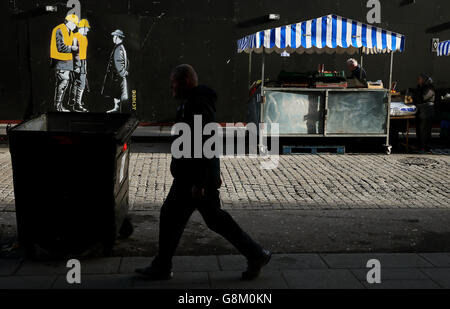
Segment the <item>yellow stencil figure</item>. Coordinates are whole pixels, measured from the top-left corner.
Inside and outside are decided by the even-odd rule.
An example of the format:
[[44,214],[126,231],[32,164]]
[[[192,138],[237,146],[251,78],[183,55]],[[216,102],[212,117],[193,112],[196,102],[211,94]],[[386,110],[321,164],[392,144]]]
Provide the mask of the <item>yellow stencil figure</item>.
[[78,46],[79,50],[76,52],[74,52],[74,84],[72,88],[72,100],[73,110],[76,112],[89,112],[84,106],[83,99],[83,95],[88,84],[87,79],[87,56],[88,40],[87,35],[91,27],[87,19],[82,19],[78,25],[78,32],[74,34],[74,45]]
[[71,78],[71,73],[74,69],[73,57],[72,53],[78,51],[78,47],[73,45],[73,40],[74,36],[73,32],[77,27],[79,20],[78,16],[73,14],[67,16],[64,23],[57,26],[53,29],[52,33],[50,51],[50,56],[52,61],[51,66],[55,70],[56,84],[55,88],[54,109],[60,112],[69,112],[69,110],[64,107],[63,102],[66,92],[69,87]]

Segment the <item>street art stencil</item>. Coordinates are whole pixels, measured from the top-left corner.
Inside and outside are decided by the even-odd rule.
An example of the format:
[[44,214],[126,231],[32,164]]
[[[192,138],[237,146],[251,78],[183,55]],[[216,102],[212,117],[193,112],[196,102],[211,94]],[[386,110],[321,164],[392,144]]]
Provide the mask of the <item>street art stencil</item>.
[[55,27],[52,32],[50,51],[51,63],[51,67],[55,72],[55,77],[56,83],[55,87],[54,110],[61,112],[68,112],[69,110],[64,107],[64,99],[66,96],[67,90],[72,86],[74,69],[74,53],[79,51],[79,47],[75,45],[73,32],[77,29],[79,22],[79,17],[73,14],[66,16],[65,22]]
[[[99,61],[92,62],[88,61],[90,57],[88,35],[91,30],[91,24],[89,20],[81,17],[81,7],[79,1],[69,0],[67,5],[70,9],[63,22],[55,27],[52,32],[50,49],[51,69],[54,76],[54,96],[51,110],[61,112],[89,112],[86,102],[92,97],[97,102],[104,102],[104,108],[99,108],[98,103],[95,111],[100,112],[114,113],[125,112],[124,107],[128,106],[130,95],[130,85],[129,81],[130,71],[130,62],[125,44],[126,34],[124,30],[118,29],[112,32],[103,32],[104,36],[109,37],[108,41],[112,49],[109,59],[105,59],[107,69],[102,74],[101,89],[96,90],[90,88],[90,70],[99,70]],[[136,90],[132,90],[133,103],[130,111],[136,111]],[[97,51],[106,49],[96,47]],[[94,78],[98,79],[99,73]],[[98,85],[96,80],[93,84]],[[95,68],[90,67],[95,64]]]
[[111,54],[106,73],[102,89],[102,95],[113,98],[114,102],[114,108],[107,113],[113,113],[121,111],[121,107],[123,103],[127,102],[129,97],[128,92],[128,82],[127,80],[129,72],[129,62],[126,50],[123,42],[125,35],[122,30],[117,30],[111,33],[114,45],[115,45]]

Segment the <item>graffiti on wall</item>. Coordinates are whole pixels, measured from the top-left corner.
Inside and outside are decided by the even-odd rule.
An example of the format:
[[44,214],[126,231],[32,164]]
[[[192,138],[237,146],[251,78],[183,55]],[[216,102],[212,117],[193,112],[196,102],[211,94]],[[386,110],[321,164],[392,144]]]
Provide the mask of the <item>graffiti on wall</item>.
[[123,42],[125,35],[122,30],[116,30],[111,34],[113,39],[114,47],[109,60],[101,93],[106,97],[111,97],[114,101],[114,108],[107,113],[114,113],[120,111],[120,108],[124,102],[127,102],[129,97],[128,92],[128,86],[129,62],[127,52]]
[[[66,6],[70,9],[62,24],[57,25],[52,31],[50,51],[51,67],[55,77],[54,96],[52,110],[60,112],[89,112],[86,106],[85,101],[90,92],[89,81],[89,71],[88,34],[91,29],[90,22],[85,18],[81,18],[81,6],[79,0],[69,0]],[[124,31],[117,29],[111,33],[104,34],[111,36],[113,48],[109,58],[100,93],[107,100],[112,100],[113,108],[108,110],[106,105],[104,112],[113,113],[123,112],[123,106],[129,102],[129,74],[130,62],[124,42],[126,35]],[[134,98],[132,108],[136,109]],[[135,97],[135,89],[132,96]]]

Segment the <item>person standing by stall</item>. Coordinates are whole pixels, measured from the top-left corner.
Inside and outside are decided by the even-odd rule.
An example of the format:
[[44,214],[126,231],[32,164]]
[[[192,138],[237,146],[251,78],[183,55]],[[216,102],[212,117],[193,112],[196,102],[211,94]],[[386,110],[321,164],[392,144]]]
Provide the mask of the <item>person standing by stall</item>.
[[[222,184],[220,173],[220,159],[216,157],[211,159],[205,157],[195,158],[191,153],[189,158],[172,158],[171,171],[174,178],[173,184],[161,210],[160,224],[159,251],[151,266],[135,271],[150,280],[168,280],[172,278],[172,260],[187,223],[195,210],[199,211],[209,228],[222,236],[235,246],[237,250],[248,259],[248,270],[242,274],[243,280],[251,280],[258,277],[263,267],[268,264],[271,258],[271,253],[260,246],[247,234],[240,227],[226,211],[222,210],[219,189]],[[173,71],[170,82],[174,98],[181,102],[177,114],[177,122],[187,124],[194,133],[196,116],[201,116],[204,125],[216,122],[216,107],[217,95],[213,90],[205,86],[199,86],[197,74],[190,65],[180,65]]]
[[347,67],[351,73],[350,79],[355,79],[359,82],[364,86],[368,85],[367,84],[367,75],[365,69],[361,67],[356,59],[350,58],[347,62]]
[[432,129],[433,121],[435,114],[435,96],[436,96],[433,82],[432,78],[425,74],[421,74],[418,78],[418,83],[417,87],[413,93],[413,99],[414,103],[417,107],[416,126],[416,131],[418,142],[418,146],[421,152],[425,152],[430,151],[430,144],[432,136]]

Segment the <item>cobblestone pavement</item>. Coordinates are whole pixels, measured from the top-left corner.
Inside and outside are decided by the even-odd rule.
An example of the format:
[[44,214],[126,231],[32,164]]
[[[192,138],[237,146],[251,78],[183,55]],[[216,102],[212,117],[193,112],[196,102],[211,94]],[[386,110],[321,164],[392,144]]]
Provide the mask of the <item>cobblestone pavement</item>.
[[1,148],[0,151],[0,211],[6,211],[4,210],[12,211],[14,203],[14,192],[12,182],[12,170],[9,151],[8,153],[6,148]]
[[[225,184],[221,191],[225,208],[239,209],[334,209],[371,208],[375,209],[394,208],[450,208],[450,156],[427,156],[417,157],[401,155],[388,156],[382,155],[351,155],[345,156],[324,155],[320,156],[287,156],[281,157],[279,168],[272,170],[261,170],[260,160],[251,158],[225,158],[222,162],[222,176]],[[134,210],[146,210],[160,206],[171,185],[171,178],[169,169],[170,157],[164,154],[134,154],[131,170],[132,175],[131,192]]]
[[[237,210],[246,209],[258,210],[287,209],[366,209],[435,208],[450,209],[450,156],[426,155],[422,156],[408,155],[347,155],[343,156],[328,155],[281,156],[279,167],[274,170],[261,170],[259,159],[249,158],[223,158],[222,163],[222,173],[224,185],[221,191],[224,208]],[[169,154],[132,153],[130,171],[131,176],[130,193],[131,208],[136,211],[159,209],[170,188],[172,180],[170,173],[170,158]],[[14,198],[10,157],[6,149],[0,152],[0,211],[13,211]]]

